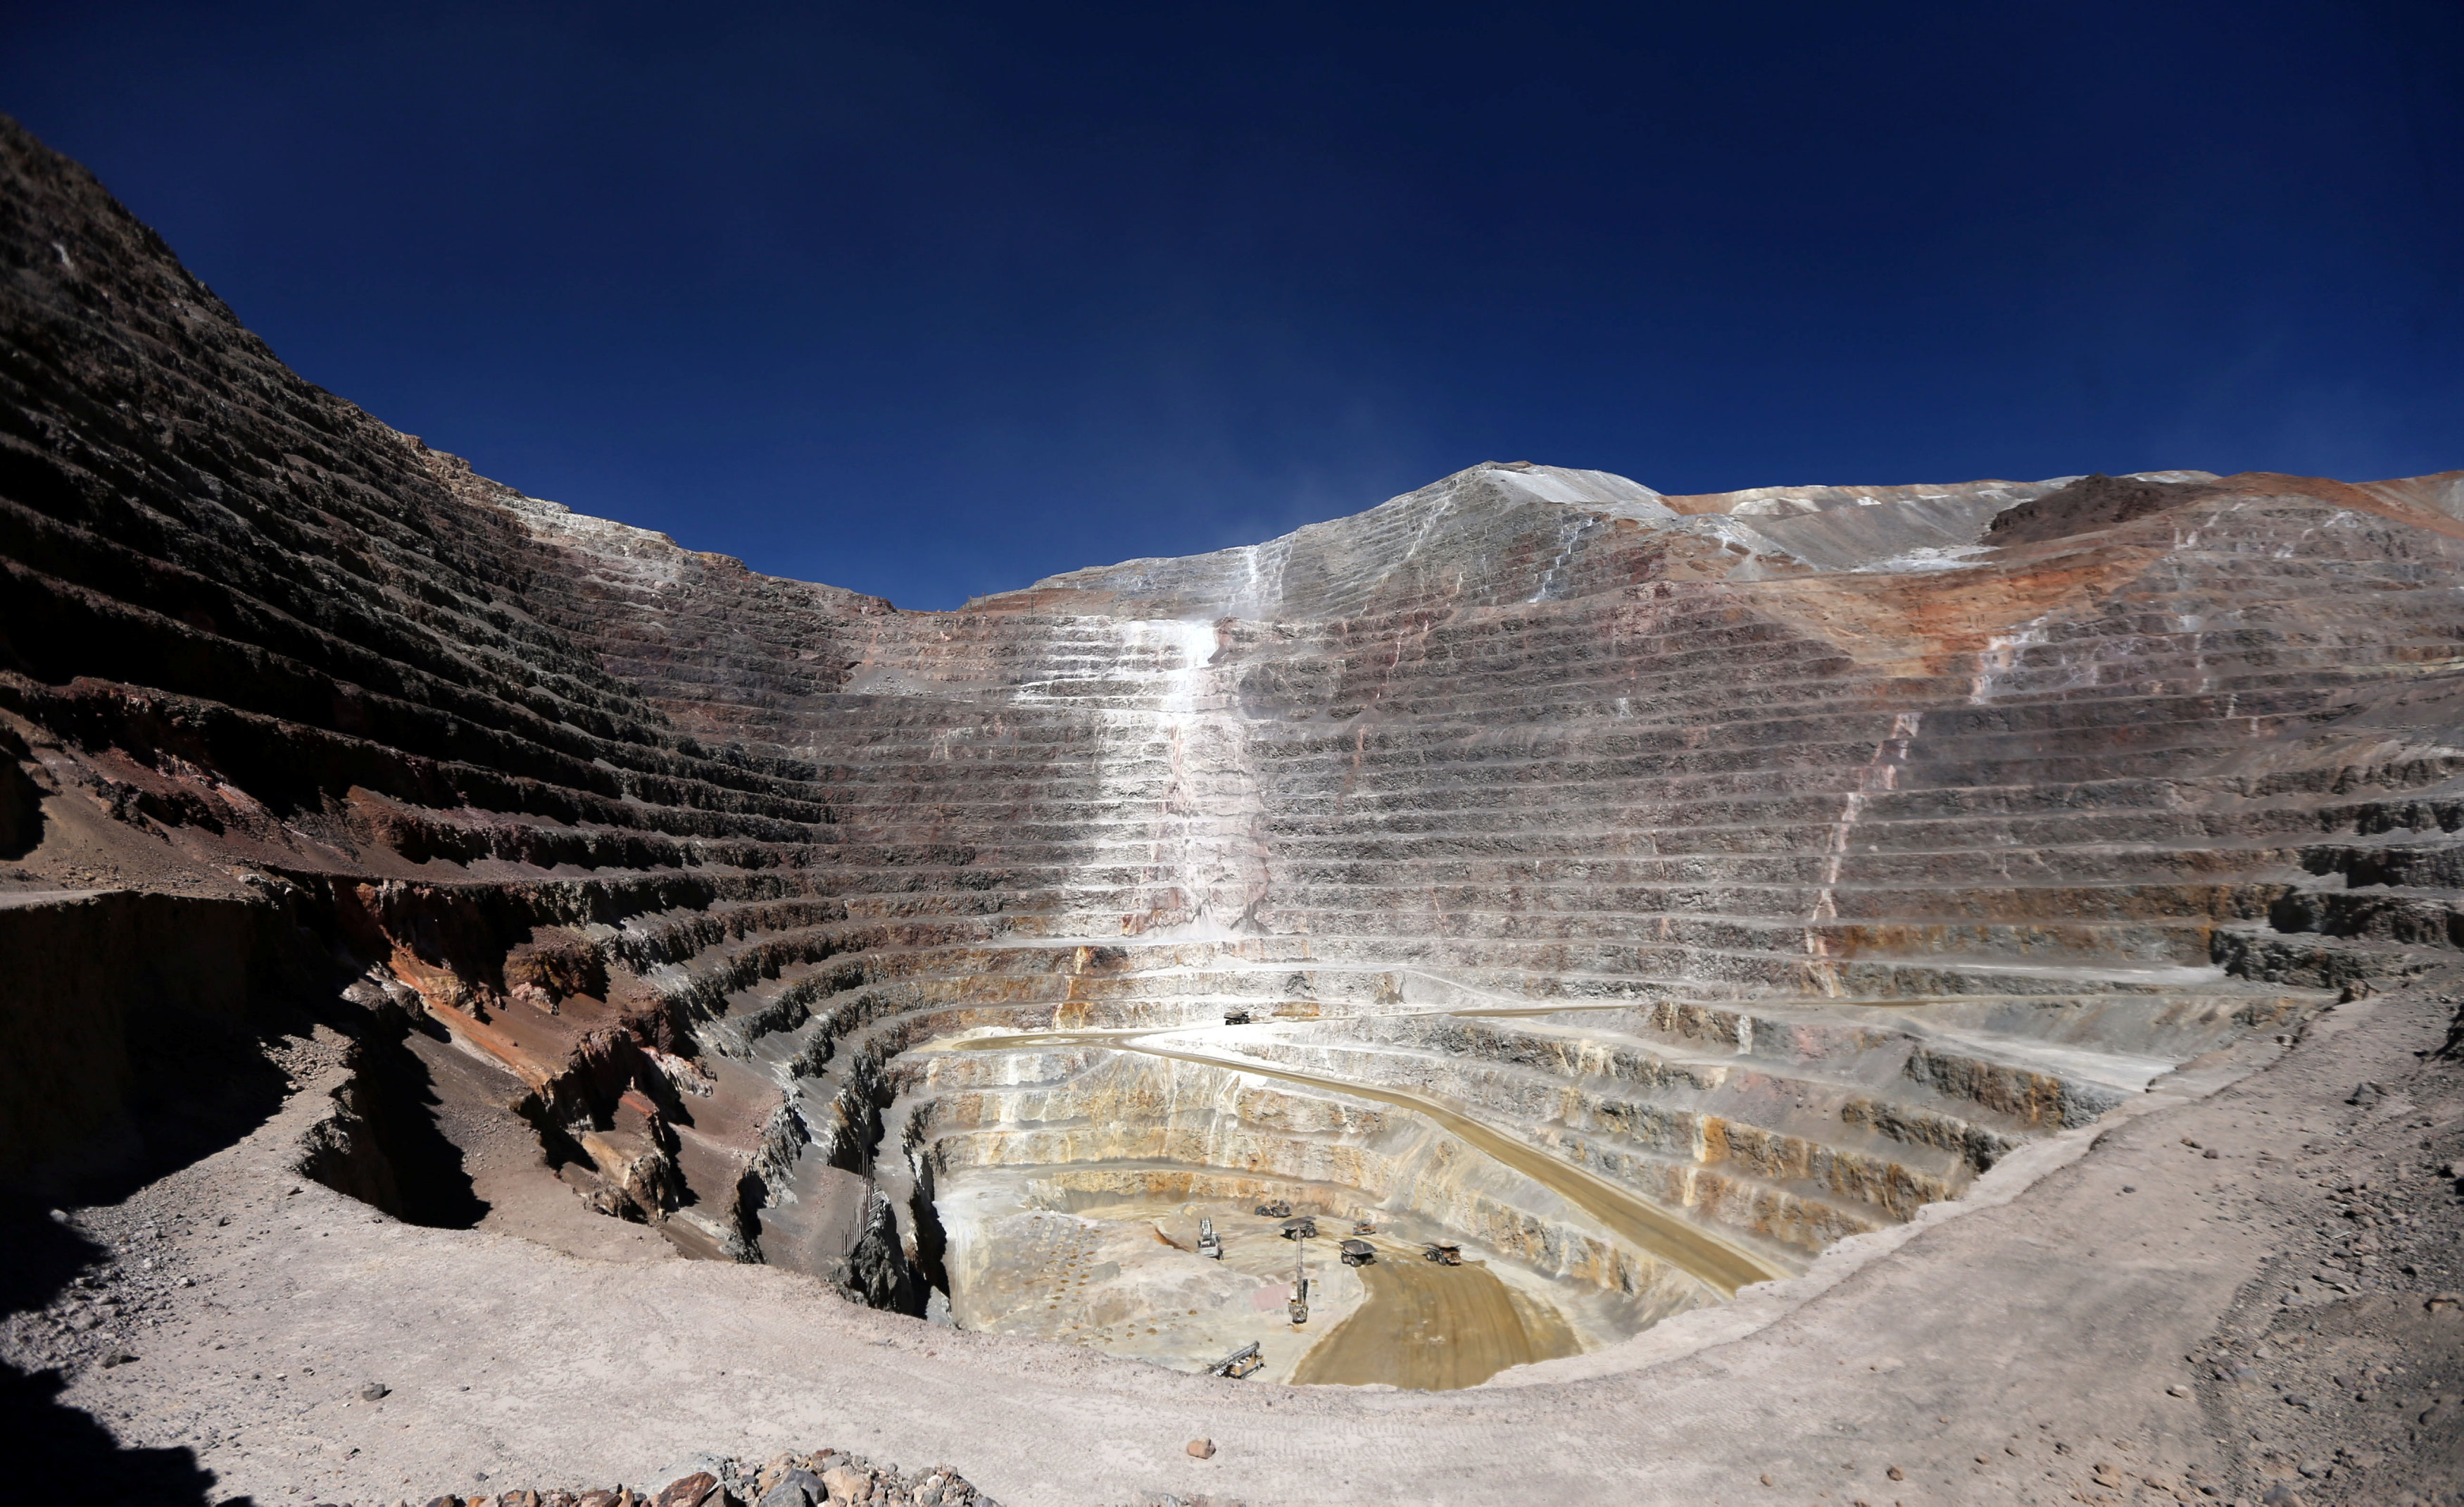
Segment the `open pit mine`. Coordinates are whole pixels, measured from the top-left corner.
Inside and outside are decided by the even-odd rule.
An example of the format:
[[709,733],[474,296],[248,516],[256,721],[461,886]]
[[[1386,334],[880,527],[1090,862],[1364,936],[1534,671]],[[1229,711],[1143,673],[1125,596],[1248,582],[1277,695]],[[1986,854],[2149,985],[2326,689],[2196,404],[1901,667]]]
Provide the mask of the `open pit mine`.
[[2369,483],[2199,472],[1669,496],[1604,472],[1493,462],[1257,546],[1080,570],[940,612],[779,578],[509,489],[297,377],[88,174],[10,125],[0,147],[0,1166],[10,1195],[9,1405],[81,1501],[888,1503],[2459,1501],[2458,993],[2464,990],[2464,473]]

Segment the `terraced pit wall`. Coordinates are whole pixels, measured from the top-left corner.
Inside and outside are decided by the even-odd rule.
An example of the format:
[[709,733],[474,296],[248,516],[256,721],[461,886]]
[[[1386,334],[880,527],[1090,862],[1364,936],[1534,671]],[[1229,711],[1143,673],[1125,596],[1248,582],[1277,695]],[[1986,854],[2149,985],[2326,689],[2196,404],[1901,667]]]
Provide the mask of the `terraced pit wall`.
[[[1355,516],[1243,549],[1080,571],[940,614],[778,578],[508,490],[297,377],[84,172],[10,125],[0,142],[0,947],[11,978],[0,1060],[7,1176],[35,1186],[167,1156],[254,1113],[145,1043],[210,1038],[243,1058],[284,1030],[338,1032],[366,1071],[311,1167],[426,1223],[517,1222],[515,1200],[477,1200],[442,1131],[439,1043],[492,1063],[471,1104],[536,1141],[539,1186],[704,1257],[788,1264],[912,1313],[951,1281],[937,1200],[956,1180],[1250,1197],[1269,1188],[1415,1222],[1590,1290],[1633,1328],[1956,1194],[2014,1144],[2091,1119],[2171,1070],[2456,945],[2459,476],[2371,483],[2205,473],[1669,497],[1602,472],[1485,463]],[[1082,1032],[1071,1042],[983,1051],[998,1032]]]

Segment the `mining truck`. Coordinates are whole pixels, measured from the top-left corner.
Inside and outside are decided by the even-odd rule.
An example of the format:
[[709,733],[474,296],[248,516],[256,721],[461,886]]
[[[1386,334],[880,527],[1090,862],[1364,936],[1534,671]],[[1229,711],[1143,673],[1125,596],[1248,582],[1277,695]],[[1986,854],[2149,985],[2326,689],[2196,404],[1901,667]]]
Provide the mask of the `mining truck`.
[[1317,1237],[1319,1232],[1312,1216],[1285,1219],[1281,1227],[1281,1234],[1286,1239],[1303,1240]]
[[1448,1266],[1460,1266],[1463,1262],[1460,1245],[1451,1243],[1429,1242],[1424,1245],[1424,1259]]
[[1261,1217],[1282,1219],[1290,1217],[1291,1211],[1288,1202],[1278,1200],[1263,1203],[1256,1207],[1255,1213]]
[[1263,1368],[1264,1364],[1260,1344],[1254,1341],[1207,1367],[1210,1374],[1235,1379],[1243,1378]]
[[1368,1242],[1354,1238],[1341,1241],[1338,1249],[1343,1262],[1349,1266],[1357,1267],[1374,1263],[1376,1259],[1375,1250]]

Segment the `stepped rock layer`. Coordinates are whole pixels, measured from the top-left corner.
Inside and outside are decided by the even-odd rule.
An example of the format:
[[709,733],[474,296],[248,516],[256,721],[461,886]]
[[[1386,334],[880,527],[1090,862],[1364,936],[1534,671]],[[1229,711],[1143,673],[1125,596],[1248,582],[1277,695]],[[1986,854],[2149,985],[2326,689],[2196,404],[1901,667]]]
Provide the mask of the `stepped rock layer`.
[[[2325,1008],[2435,973],[2463,940],[2464,473],[2369,484],[2206,472],[1673,497],[1604,473],[1496,462],[1259,546],[1077,571],[938,613],[774,577],[509,490],[294,376],[85,173],[8,126],[0,155],[0,1179],[59,1197],[101,1198],[285,1131],[288,1164],[409,1225],[510,1235],[602,1262],[709,1258],[802,1272],[863,1304],[1194,1367],[1214,1345],[1269,1330],[1278,1365],[1431,1387],[1508,1379],[1562,1386],[1649,1361],[1652,1326],[1798,1278],[1844,1238],[1879,1249],[2105,1117],[2206,1092],[2264,1062]],[[1379,1228],[1390,1264],[1422,1239],[1462,1243],[1495,1279],[1475,1302],[1419,1271],[1319,1277],[1324,1315],[1486,1313],[1494,1359],[1374,1345],[1372,1318],[1310,1365],[1260,1249],[1210,1268],[1188,1222],[1273,1201]]]

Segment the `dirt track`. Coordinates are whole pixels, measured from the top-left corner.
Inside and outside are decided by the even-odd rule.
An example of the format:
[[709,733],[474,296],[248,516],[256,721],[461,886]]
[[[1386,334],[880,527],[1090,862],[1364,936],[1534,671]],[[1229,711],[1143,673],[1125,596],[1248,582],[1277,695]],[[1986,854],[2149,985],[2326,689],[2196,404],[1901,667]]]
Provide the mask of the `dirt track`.
[[1424,1260],[1415,1250],[1375,1241],[1380,1259],[1358,1269],[1369,1295],[1365,1303],[1310,1350],[1290,1378],[1296,1384],[1385,1384],[1415,1390],[1446,1390],[1475,1385],[1507,1367],[1573,1354],[1577,1348],[1571,1330],[1515,1300],[1511,1290],[1478,1262],[1451,1268]]
[[1789,1274],[1771,1259],[1748,1251],[1596,1174],[1466,1115],[1459,1106],[1412,1090],[1313,1074],[1235,1053],[1184,1046],[1166,1046],[1154,1039],[1173,1032],[1095,1031],[1038,1032],[977,1038],[952,1044],[964,1050],[989,1051],[1067,1045],[1089,1045],[1214,1066],[1332,1091],[1395,1106],[1422,1115],[1479,1152],[1521,1172],[1575,1205],[1633,1246],[1664,1259],[1726,1296],[1748,1284],[1783,1278]]

